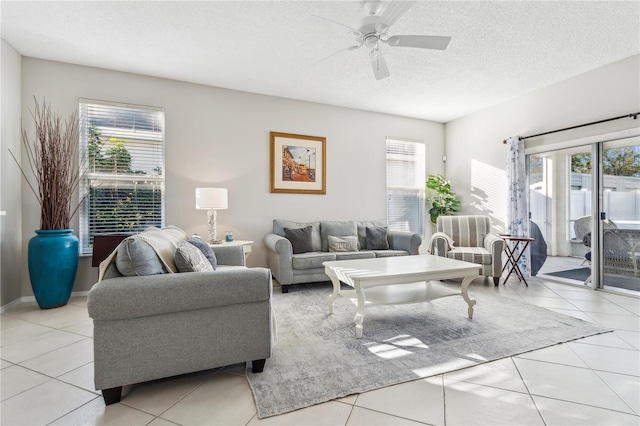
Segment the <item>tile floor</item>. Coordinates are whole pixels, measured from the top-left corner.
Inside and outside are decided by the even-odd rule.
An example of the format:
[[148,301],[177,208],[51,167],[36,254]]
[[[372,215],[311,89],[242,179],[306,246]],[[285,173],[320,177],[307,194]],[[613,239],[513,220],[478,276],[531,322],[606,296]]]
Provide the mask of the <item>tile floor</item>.
[[67,306],[53,310],[39,310],[34,302],[25,302],[9,307],[1,316],[0,424],[5,425],[260,425],[564,425],[640,425],[640,299],[531,278],[529,288],[514,280],[496,289],[492,284],[477,279],[469,292],[489,291],[612,328],[615,332],[599,335],[450,373],[347,397],[272,418],[258,420],[252,395],[244,374],[244,365],[238,365],[125,387],[123,402],[105,408],[101,396],[93,388],[92,323],[86,312],[86,297],[73,297]]

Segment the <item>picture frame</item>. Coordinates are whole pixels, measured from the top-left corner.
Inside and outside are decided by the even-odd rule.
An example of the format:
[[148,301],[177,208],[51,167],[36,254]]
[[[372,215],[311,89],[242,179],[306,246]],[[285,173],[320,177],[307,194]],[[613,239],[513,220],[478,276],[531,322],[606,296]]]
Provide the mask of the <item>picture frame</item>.
[[326,138],[322,137],[276,132],[270,132],[270,193],[316,194],[326,194]]

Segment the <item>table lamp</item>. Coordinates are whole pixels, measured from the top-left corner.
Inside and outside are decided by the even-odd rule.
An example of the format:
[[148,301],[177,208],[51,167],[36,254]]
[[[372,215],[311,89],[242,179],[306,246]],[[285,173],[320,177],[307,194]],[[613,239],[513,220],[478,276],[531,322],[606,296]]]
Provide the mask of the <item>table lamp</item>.
[[219,244],[223,242],[223,240],[217,240],[217,210],[228,208],[228,193],[227,189],[221,188],[196,188],[195,194],[196,202],[196,209],[200,209],[207,210],[207,228],[208,242],[211,244]]

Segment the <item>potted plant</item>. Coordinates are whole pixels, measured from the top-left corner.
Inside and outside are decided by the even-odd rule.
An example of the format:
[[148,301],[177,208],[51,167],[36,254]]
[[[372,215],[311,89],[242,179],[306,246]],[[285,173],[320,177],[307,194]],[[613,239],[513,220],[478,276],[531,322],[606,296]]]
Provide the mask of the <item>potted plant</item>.
[[[35,126],[35,137],[32,142],[23,128],[23,142],[29,167],[22,167],[12,153],[25,179],[40,205],[40,229],[36,230],[36,236],[30,239],[28,246],[28,268],[33,292],[40,308],[45,309],[67,305],[75,280],[79,256],[79,240],[70,227],[70,220],[79,208],[80,202],[71,210],[72,200],[81,178],[78,146],[79,142],[79,127],[77,110],[64,122],[58,114],[52,112],[50,104],[43,100],[41,107],[36,100],[34,109],[31,113]],[[35,183],[26,175],[25,168],[35,179]]]
[[427,198],[427,201],[433,202],[429,211],[430,218],[432,223],[437,223],[438,216],[443,215],[452,215],[460,210],[460,201],[456,200],[456,194],[451,191],[450,181],[448,181],[441,175],[428,175],[426,183],[426,187],[431,190],[432,197]]

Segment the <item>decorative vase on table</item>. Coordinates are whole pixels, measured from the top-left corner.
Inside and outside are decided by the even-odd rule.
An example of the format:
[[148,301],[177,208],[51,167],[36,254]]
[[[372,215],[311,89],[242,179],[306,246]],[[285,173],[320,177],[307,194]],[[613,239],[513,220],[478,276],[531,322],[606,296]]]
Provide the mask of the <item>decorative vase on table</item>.
[[28,250],[28,266],[31,284],[37,302],[40,308],[47,309],[66,305],[69,301],[75,280],[79,256],[79,240],[73,233],[73,229],[63,229],[61,230],[36,230],[36,235],[29,241]]

